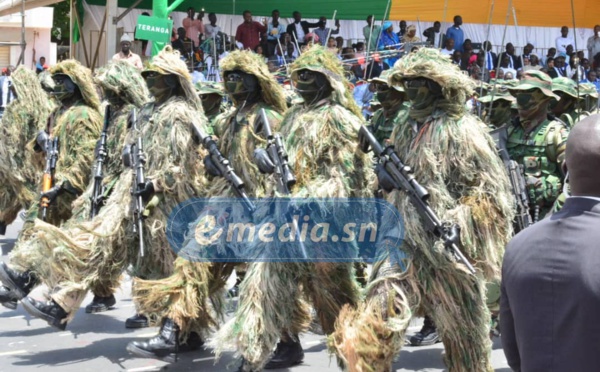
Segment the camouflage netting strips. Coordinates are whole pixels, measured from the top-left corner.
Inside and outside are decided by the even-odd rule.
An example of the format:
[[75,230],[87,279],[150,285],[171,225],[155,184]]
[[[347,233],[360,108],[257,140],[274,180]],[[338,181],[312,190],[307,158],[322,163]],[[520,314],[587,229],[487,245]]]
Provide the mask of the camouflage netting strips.
[[[258,262],[252,264],[241,287],[241,301],[234,318],[225,324],[210,343],[218,357],[224,350],[233,349],[244,358],[254,370],[260,370],[267,361],[280,337],[292,338],[306,329],[311,320],[306,301],[310,301],[315,309],[325,333],[332,333],[335,319],[344,303],[356,304],[358,297],[358,287],[354,279],[352,264],[327,262],[313,263],[272,263]],[[281,131],[289,157],[290,165],[298,181],[292,190],[292,197],[338,198],[351,197],[370,197],[373,193],[374,176],[371,170],[371,157],[358,149],[358,131],[362,122],[359,110],[354,110],[355,104],[348,97],[347,85],[338,79],[337,73],[341,70],[340,62],[317,46],[305,52],[292,66],[296,71],[305,68],[325,73],[334,91],[330,102],[322,105],[305,107],[300,105],[291,108],[283,119]],[[255,252],[261,252],[274,249],[271,244],[256,242]]]
[[[404,162],[414,170],[416,179],[429,190],[431,207],[443,221],[457,222],[461,229],[462,250],[479,271],[477,275],[471,275],[449,255],[439,240],[424,230],[422,220],[405,194],[395,190],[386,197],[405,218],[406,239],[400,248],[411,260],[408,270],[398,267],[375,274],[375,278],[383,288],[367,291],[366,304],[360,307],[366,314],[347,308],[340,317],[335,335],[330,342],[344,358],[352,371],[374,371],[373,366],[390,368],[382,365],[383,361],[391,363],[392,357],[388,352],[397,353],[402,345],[401,340],[409,316],[404,298],[408,299],[409,308],[422,309],[434,319],[444,343],[446,364],[451,372],[490,371],[489,313],[485,307],[484,280],[498,279],[504,247],[512,234],[513,204],[507,177],[493,144],[480,121],[465,112],[464,101],[469,91],[469,84],[465,77],[436,51],[422,49],[405,57],[396,64],[390,79],[391,84],[400,84],[403,78],[427,77],[441,84],[444,97],[430,113],[434,119],[422,125],[415,139],[411,123],[396,127],[391,139]],[[386,292],[386,287],[394,289],[386,301],[380,304],[380,294]],[[397,336],[391,334],[403,328]],[[403,300],[395,299],[399,294]]]
[[34,72],[20,65],[11,76],[14,88],[18,98],[10,103],[5,110],[0,126],[0,177],[3,181],[0,187],[0,221],[8,225],[14,221],[20,209],[27,208],[38,197],[37,190],[40,181],[43,156],[34,152],[31,141],[35,138],[38,131],[45,129],[47,119],[54,108],[54,104],[43,90]]

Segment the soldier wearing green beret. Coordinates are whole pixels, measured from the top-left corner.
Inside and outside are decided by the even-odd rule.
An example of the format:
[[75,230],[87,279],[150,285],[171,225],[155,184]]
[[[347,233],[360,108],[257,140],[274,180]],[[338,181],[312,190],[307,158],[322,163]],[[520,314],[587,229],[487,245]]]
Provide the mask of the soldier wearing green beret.
[[508,88],[503,85],[496,85],[496,87],[486,95],[480,98],[479,102],[484,105],[485,109],[483,110],[485,113],[483,120],[486,124],[490,125],[492,129],[498,128],[511,122],[513,115],[511,109],[511,105],[515,102],[515,98],[508,92]]
[[598,99],[599,95],[593,83],[581,83],[580,86],[580,92],[579,90],[581,100],[580,101],[581,118],[589,116],[596,113],[598,106]]
[[576,82],[569,78],[563,77],[560,77],[552,79],[552,92],[558,96],[560,100],[551,102],[549,107],[552,114],[564,122],[571,128],[580,120],[580,113],[578,109],[579,101]]
[[201,101],[206,116],[208,121],[208,134],[213,135],[214,133],[214,127],[218,116],[227,111],[227,107],[223,103],[223,98],[225,94],[222,84],[215,82],[207,81],[205,82],[200,82],[195,85],[196,90]]

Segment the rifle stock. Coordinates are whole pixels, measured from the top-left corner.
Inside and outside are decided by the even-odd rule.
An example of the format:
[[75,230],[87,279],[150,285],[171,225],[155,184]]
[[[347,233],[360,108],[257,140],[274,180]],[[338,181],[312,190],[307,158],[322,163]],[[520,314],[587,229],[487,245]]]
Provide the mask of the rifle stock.
[[[45,147],[46,159],[44,172],[42,178],[42,193],[49,191],[54,185],[54,176],[58,155],[58,147],[59,145],[58,138],[54,137],[55,138],[49,138],[46,140]],[[50,204],[50,200],[44,196],[40,200],[40,205],[42,209],[41,218],[44,222],[47,217],[47,211]]]

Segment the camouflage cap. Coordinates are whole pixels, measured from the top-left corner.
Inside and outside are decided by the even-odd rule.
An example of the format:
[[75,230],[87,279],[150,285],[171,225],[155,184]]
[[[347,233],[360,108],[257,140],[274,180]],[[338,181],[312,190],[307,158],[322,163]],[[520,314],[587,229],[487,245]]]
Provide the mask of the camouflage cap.
[[210,81],[205,81],[203,82],[199,82],[195,84],[195,87],[196,91],[199,95],[208,94],[218,94],[222,96],[226,96],[223,85],[224,84]]
[[486,103],[493,101],[504,100],[512,103],[517,101],[514,97],[510,94],[507,86],[503,85],[497,84],[495,88],[490,90],[487,95],[483,96],[484,97],[479,98],[479,102]]
[[[381,72],[381,74],[377,77],[373,78],[369,80],[370,84],[372,82],[385,84],[390,85],[389,82],[389,78],[391,75],[392,70],[388,69]],[[404,86],[401,84],[390,86],[394,89],[400,92],[405,92]]]
[[577,91],[577,84],[572,79],[565,77],[559,77],[552,79],[552,88],[553,92],[561,92],[565,93],[574,98],[578,98]]
[[598,99],[599,95],[594,84],[590,83],[581,83],[579,92],[580,94],[580,98],[582,98],[588,96]]
[[520,91],[528,90],[533,89],[539,89],[543,94],[547,96],[558,100],[561,98],[552,92],[552,81],[550,77],[545,73],[537,70],[529,70],[523,73],[522,79],[517,86],[511,87],[509,89],[510,94],[515,95]]

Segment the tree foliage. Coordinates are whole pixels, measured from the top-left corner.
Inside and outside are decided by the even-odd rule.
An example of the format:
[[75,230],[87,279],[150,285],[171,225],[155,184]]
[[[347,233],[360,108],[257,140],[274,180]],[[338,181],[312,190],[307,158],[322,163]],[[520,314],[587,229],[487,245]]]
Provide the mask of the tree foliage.
[[54,15],[52,33],[52,41],[57,43],[60,45],[68,45],[69,41],[70,12],[70,1],[62,1],[50,6],[54,8]]

